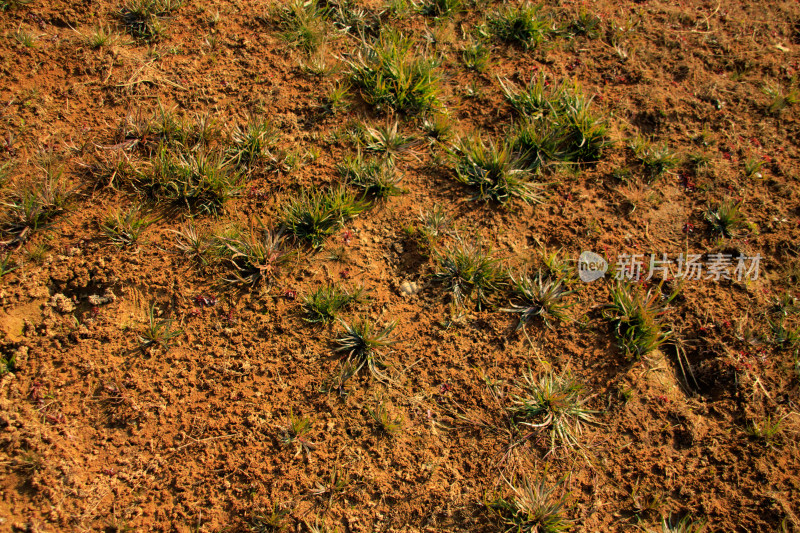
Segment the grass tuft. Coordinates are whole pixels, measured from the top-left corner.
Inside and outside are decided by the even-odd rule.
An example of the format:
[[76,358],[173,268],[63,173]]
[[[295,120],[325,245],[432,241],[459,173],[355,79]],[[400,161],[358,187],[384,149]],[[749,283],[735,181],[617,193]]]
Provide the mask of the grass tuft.
[[412,41],[396,32],[383,32],[374,43],[365,45],[355,61],[350,62],[350,82],[365,102],[381,112],[392,111],[408,114],[416,114],[428,111],[439,105],[437,96],[440,90],[440,78],[436,68],[438,63],[419,55]]
[[492,501],[487,503],[487,507],[496,515],[503,525],[505,532],[526,533],[560,533],[572,529],[572,522],[563,516],[566,496],[556,497],[556,492],[558,485],[550,487],[543,481],[533,484],[528,479],[519,487],[511,486],[513,493],[508,499],[499,496]]
[[549,371],[537,379],[529,369],[523,373],[522,395],[512,395],[513,406],[511,410],[521,425],[549,432],[550,452],[554,452],[557,447],[581,448],[580,438],[584,424],[594,423],[594,411],[584,408],[585,400],[581,398],[582,386],[567,372],[559,375]]
[[499,40],[527,49],[532,49],[541,44],[548,35],[554,31],[553,23],[546,17],[540,15],[541,7],[524,2],[515,7],[507,6],[495,12],[489,16],[487,23],[490,34]]
[[281,232],[269,231],[259,219],[258,227],[252,228],[245,233],[235,231],[231,234],[220,238],[220,254],[231,268],[233,277],[223,280],[229,283],[243,285],[252,287],[261,284],[269,285],[273,282],[283,268],[291,262],[293,254],[284,247],[284,238]]
[[354,157],[347,157],[344,162],[337,165],[337,169],[346,183],[360,189],[367,195],[377,198],[384,199],[401,193],[403,190],[399,185],[401,178],[397,173],[396,168],[385,160],[368,160],[363,158],[360,152]]
[[172,328],[174,321],[171,319],[163,319],[157,318],[157,314],[153,303],[148,310],[148,321],[143,332],[139,335],[140,349],[144,351],[155,347],[159,347],[166,350],[175,345],[174,340],[184,332],[181,330]]
[[[666,298],[662,297],[661,285],[653,288],[646,292],[638,285],[618,283],[611,289],[612,301],[604,311],[604,316],[613,324],[620,349],[629,357],[637,360],[660,347],[672,334],[671,330],[665,330],[660,321],[660,317],[666,310],[665,306],[677,296],[677,292]],[[663,303],[659,301],[665,299]]]
[[744,216],[741,212],[741,201],[725,200],[715,208],[709,207],[704,215],[705,219],[709,223],[712,234],[730,238],[737,236],[742,229],[746,226],[746,221]]
[[562,302],[563,297],[573,294],[576,291],[568,291],[563,285],[563,279],[555,279],[542,275],[541,271],[535,276],[522,275],[517,279],[511,278],[513,292],[518,302],[513,304],[511,308],[502,309],[503,311],[516,313],[520,314],[517,330],[522,329],[535,317],[539,317],[547,327],[552,327],[553,321],[562,321],[567,318],[566,311],[572,305]]
[[473,200],[492,200],[504,205],[516,197],[528,204],[543,202],[540,186],[532,182],[533,174],[524,164],[508,143],[497,145],[492,141],[486,142],[478,136],[471,136],[461,139],[453,154],[455,177],[457,181],[476,190]]
[[306,315],[304,319],[308,322],[315,323],[329,323],[336,319],[339,311],[347,307],[363,303],[367,298],[365,289],[357,288],[351,294],[335,285],[327,285],[318,288],[305,297],[303,301],[303,309]]
[[118,209],[108,215],[102,225],[101,229],[112,242],[119,246],[132,246],[138,244],[143,233],[157,219],[148,218],[139,206],[134,206],[126,210]]
[[381,349],[390,347],[397,342],[391,335],[398,322],[392,322],[382,329],[378,328],[375,324],[364,319],[360,319],[352,324],[342,322],[345,332],[334,341],[336,345],[335,352],[345,354],[345,359],[343,363],[339,381],[340,385],[357,373],[366,366],[372,375],[378,380],[387,380],[381,369],[386,367],[380,353]]
[[491,247],[483,247],[478,242],[467,243],[460,239],[455,245],[447,247],[442,251],[436,250],[433,255],[438,268],[434,275],[452,295],[452,303],[458,308],[464,307],[467,302],[472,301],[477,305],[478,309],[482,309],[491,303],[493,293],[499,291],[506,283],[506,277],[500,266],[500,260],[494,257]]
[[359,200],[343,186],[324,191],[318,190],[309,192],[305,191],[298,197],[288,203],[284,206],[284,218],[283,222],[289,233],[299,240],[309,242],[313,247],[318,248],[322,246],[325,239],[331,235],[346,221],[356,216],[367,208],[367,204]]

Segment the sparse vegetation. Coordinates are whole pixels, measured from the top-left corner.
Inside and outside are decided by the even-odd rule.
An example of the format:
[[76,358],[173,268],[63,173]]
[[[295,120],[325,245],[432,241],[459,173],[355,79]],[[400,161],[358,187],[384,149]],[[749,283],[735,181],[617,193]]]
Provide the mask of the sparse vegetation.
[[313,291],[303,299],[303,307],[305,314],[305,320],[312,323],[329,323],[336,319],[339,311],[347,307],[363,303],[366,299],[366,292],[360,288],[356,288],[351,293],[344,290],[335,285],[327,285],[318,288]]
[[573,523],[564,516],[565,496],[555,496],[560,484],[550,486],[544,481],[535,482],[525,479],[519,487],[508,484],[512,490],[512,496],[506,497],[499,496],[487,503],[487,507],[498,517],[505,532],[530,533],[556,533],[568,531]]
[[118,209],[107,216],[102,225],[102,229],[111,242],[120,246],[130,246],[139,244],[140,238],[143,232],[156,220],[143,213],[141,207],[134,206],[126,210]]
[[356,59],[350,63],[350,81],[366,103],[381,111],[394,111],[415,115],[438,107],[439,77],[436,70],[436,62],[421,56],[410,39],[398,33],[386,31],[373,43],[366,43]]
[[366,209],[367,205],[363,202],[356,198],[354,194],[343,187],[339,186],[328,190],[305,191],[298,197],[284,205],[284,217],[283,221],[289,233],[299,240],[310,243],[313,247],[318,248],[322,246],[326,238],[332,234],[346,221],[356,216]]
[[554,30],[552,21],[541,14],[541,7],[527,2],[523,2],[515,6],[506,6],[490,15],[487,22],[489,33],[499,40],[528,49],[534,48],[543,42],[546,37]]
[[374,409],[367,408],[370,416],[373,420],[378,428],[384,435],[393,436],[400,432],[402,428],[402,416],[393,417],[384,401],[382,402]]
[[740,209],[742,203],[730,200],[721,202],[716,208],[709,207],[704,215],[710,226],[711,232],[716,235],[729,238],[737,236],[742,229],[746,226],[745,218]]
[[611,289],[612,301],[604,311],[604,315],[613,324],[615,334],[621,350],[629,357],[637,360],[658,348],[671,336],[672,331],[663,327],[660,317],[666,310],[665,306],[677,296],[677,292],[667,297],[663,297],[660,285],[645,292],[640,286],[619,282]]
[[342,384],[350,377],[356,374],[365,366],[376,379],[383,380],[388,379],[382,371],[386,366],[379,350],[390,347],[397,342],[391,335],[397,324],[393,322],[381,329],[373,323],[363,318],[351,324],[341,322],[345,332],[335,340],[336,347],[335,352],[346,354],[343,364],[339,383]]
[[538,378],[529,370],[523,373],[520,395],[512,395],[512,412],[521,425],[537,430],[547,431],[549,438],[549,450],[552,454],[558,447],[575,448],[582,448],[581,437],[584,425],[595,423],[595,412],[585,407],[586,398],[581,397],[582,387],[567,371],[560,375],[550,370]]
[[292,253],[284,247],[284,238],[280,231],[271,231],[264,226],[263,222],[259,221],[257,226],[253,226],[246,232],[237,231],[220,239],[220,254],[230,268],[231,278],[225,278],[226,282],[247,286],[268,285],[272,283],[283,269],[289,265],[292,259]]
[[460,238],[456,244],[434,252],[434,256],[437,267],[435,277],[451,295],[454,306],[459,309],[469,302],[475,303],[480,310],[491,304],[493,294],[501,289],[506,283],[506,278],[500,266],[500,261],[493,254],[492,249],[477,242],[467,242]]
[[517,278],[510,278],[517,303],[502,311],[517,313],[521,315],[516,329],[522,329],[535,317],[539,317],[547,327],[552,327],[554,321],[562,321],[566,319],[566,310],[571,306],[561,299],[575,292],[565,289],[562,279],[554,279],[543,276],[540,270],[537,276],[522,275]]
[[180,329],[173,329],[174,319],[166,318],[159,318],[159,314],[156,310],[155,304],[152,304],[148,311],[147,322],[143,331],[139,336],[140,349],[144,351],[157,347],[163,350],[166,350],[175,345],[175,339],[184,332]]
[[655,144],[646,138],[641,136],[637,136],[631,141],[630,146],[635,158],[642,166],[647,181],[652,181],[657,179],[662,176],[665,172],[677,166],[678,159],[669,148],[666,144]]

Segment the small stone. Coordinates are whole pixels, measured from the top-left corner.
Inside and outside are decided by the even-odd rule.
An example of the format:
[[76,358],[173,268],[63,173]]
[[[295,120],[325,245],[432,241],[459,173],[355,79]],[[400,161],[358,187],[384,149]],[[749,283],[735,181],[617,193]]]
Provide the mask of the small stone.
[[416,282],[404,281],[400,286],[400,291],[401,295],[406,296],[411,296],[417,294],[420,289]]
[[393,245],[393,247],[394,251],[398,254],[402,254],[404,251],[404,249],[401,243],[399,242],[395,242]]

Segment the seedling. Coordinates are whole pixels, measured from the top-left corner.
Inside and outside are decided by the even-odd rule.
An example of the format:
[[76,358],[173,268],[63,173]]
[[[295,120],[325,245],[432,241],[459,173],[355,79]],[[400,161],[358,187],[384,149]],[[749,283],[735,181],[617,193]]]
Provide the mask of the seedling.
[[384,435],[393,436],[401,431],[403,421],[401,416],[393,417],[383,401],[376,408],[374,409],[367,408],[368,412],[378,428]]
[[436,62],[417,55],[412,41],[399,33],[391,32],[383,32],[375,44],[364,44],[364,50],[360,52],[356,60],[350,62],[350,81],[366,103],[381,111],[396,111],[408,114],[414,114],[428,111],[437,106],[440,80],[436,67]]
[[513,304],[511,308],[502,309],[503,311],[521,314],[516,330],[523,329],[534,317],[540,317],[547,328],[552,328],[553,321],[562,321],[567,319],[566,311],[572,304],[563,303],[562,298],[576,292],[565,290],[562,279],[543,276],[540,270],[537,276],[522,275],[517,279],[511,278],[513,290],[518,302]]
[[292,259],[292,255],[284,246],[284,238],[281,231],[274,232],[266,228],[261,220],[256,228],[252,228],[245,234],[235,234],[221,239],[222,249],[222,255],[227,258],[229,264],[232,268],[232,277],[224,280],[229,283],[254,287],[261,284],[270,285],[276,278],[282,269],[288,265]]
[[171,319],[163,319],[157,318],[157,314],[155,308],[155,304],[151,304],[148,313],[148,322],[142,334],[138,337],[140,344],[140,350],[145,351],[154,347],[159,347],[166,350],[175,345],[174,340],[184,332],[179,329],[172,329],[174,321]]
[[574,36],[583,36],[592,39],[599,38],[602,34],[601,21],[600,17],[588,11],[584,8],[581,8],[576,17],[568,26],[567,31]]
[[667,171],[677,166],[679,160],[666,144],[656,145],[646,138],[641,136],[636,136],[629,144],[630,148],[633,152],[634,156],[640,163],[645,172],[646,178],[650,181],[657,179]]
[[304,437],[311,430],[312,424],[310,418],[295,416],[290,410],[289,422],[289,426],[283,430],[282,442],[288,446],[299,445],[295,457],[303,451],[309,453],[317,448],[315,445]]
[[10,252],[7,252],[5,256],[0,260],[0,278],[2,278],[18,268],[20,266],[12,261]]
[[45,170],[45,176],[31,181],[17,182],[9,193],[9,202],[2,202],[8,209],[4,214],[2,222],[3,231],[13,234],[20,234],[28,230],[36,230],[46,226],[59,215],[66,211],[67,204],[75,192],[63,176],[63,169],[50,169]]
[[384,199],[402,193],[403,189],[398,185],[401,180],[394,166],[389,164],[386,160],[365,160],[359,152],[356,157],[347,157],[344,163],[337,165],[340,175],[345,179],[347,183],[360,189],[367,195],[377,198]]
[[325,9],[320,7],[320,3],[308,0],[295,0],[287,6],[279,9],[278,14],[278,23],[282,31],[282,38],[288,42],[308,52],[314,51],[323,43],[327,31],[325,20],[327,14]]
[[526,533],[560,533],[571,529],[572,522],[563,516],[566,495],[556,497],[556,491],[560,484],[550,487],[543,480],[532,484],[527,478],[519,488],[508,483],[513,492],[508,499],[500,496],[487,503],[487,507],[496,515],[503,525],[505,532]]
[[330,323],[336,318],[339,311],[347,307],[361,303],[366,300],[366,290],[359,288],[355,289],[351,294],[334,285],[327,285],[317,289],[303,299],[303,308],[306,315],[305,320],[312,323]]
[[27,48],[35,48],[36,37],[34,34],[26,30],[19,26],[12,34],[15,40],[21,45]]
[[277,139],[277,133],[268,121],[255,118],[251,118],[243,128],[237,125],[231,134],[232,144],[228,153],[228,162],[237,167],[251,168],[273,157],[269,150],[274,144]]
[[340,111],[344,111],[348,109],[350,105],[347,99],[351,89],[347,83],[337,83],[322,100],[319,107],[319,110],[322,116],[329,115],[334,115]]
[[462,0],[424,0],[420,8],[420,12],[424,15],[434,17],[445,17],[460,11],[463,9],[463,4]]
[[346,221],[356,216],[367,208],[367,204],[357,199],[354,194],[343,187],[339,187],[325,191],[319,190],[309,192],[305,191],[297,198],[285,204],[283,222],[289,233],[299,240],[310,242],[315,249],[321,247],[327,237],[331,235]]
[[543,202],[543,198],[539,186],[532,182],[533,174],[522,162],[508,143],[497,145],[492,141],[486,142],[478,136],[471,136],[461,140],[452,155],[456,180],[476,190],[473,200],[492,200],[504,205],[516,197],[528,204]]
[[315,482],[315,487],[310,493],[320,497],[327,496],[329,506],[335,498],[346,490],[351,481],[349,474],[342,474],[335,464],[328,478],[321,482],[319,481]]
[[398,322],[392,322],[381,330],[374,324],[364,319],[360,319],[351,325],[342,321],[345,331],[343,335],[335,340],[336,347],[334,351],[345,354],[341,384],[349,377],[356,374],[365,366],[376,379],[381,380],[387,379],[381,370],[386,367],[378,350],[390,347],[397,342],[391,335]]
[[709,207],[704,215],[709,224],[712,233],[724,237],[735,237],[746,225],[745,219],[740,209],[742,203],[730,200],[726,200],[714,208]]
[[744,164],[745,174],[749,178],[756,179],[760,179],[763,177],[761,171],[764,161],[759,158],[752,158],[752,157],[745,160]]
[[432,250],[435,246],[442,238],[453,234],[453,220],[444,210],[440,205],[436,204],[433,207],[421,213],[419,219],[421,224],[420,231],[425,240],[425,244]]
[[0,0],[0,11],[6,11],[11,9],[15,9],[28,4],[34,0]]
[[[762,88],[762,92],[770,98],[770,102],[767,109],[770,114],[778,114],[787,107],[797,104],[800,100],[800,89],[792,87],[786,90],[778,84],[768,83]],[[791,81],[794,83],[795,79]]]
[[461,52],[461,59],[466,69],[481,73],[485,72],[488,67],[491,53],[489,48],[480,42],[473,41],[466,45]]
[[550,437],[550,453],[554,452],[558,447],[581,448],[580,439],[584,425],[594,423],[594,416],[596,412],[585,408],[586,399],[581,397],[582,387],[567,371],[560,375],[550,371],[537,379],[529,369],[528,372],[523,372],[522,395],[512,395],[512,412],[521,425],[539,430],[540,429],[547,431]]
[[662,518],[661,526],[662,528],[662,533],[703,533],[706,529],[706,523],[703,521],[697,521],[692,518],[691,515],[687,515],[677,521],[673,521],[673,517]]
[[104,47],[111,43],[114,36],[114,34],[110,28],[106,26],[99,26],[92,30],[88,35],[84,36],[84,42],[90,49],[96,50]]
[[453,134],[452,118],[447,113],[434,113],[424,119],[422,125],[423,130],[429,139],[440,142],[446,142],[450,140]]
[[611,289],[612,297],[612,303],[607,306],[603,313],[605,317],[614,325],[616,336],[620,347],[627,356],[636,360],[658,348],[672,335],[672,330],[664,330],[660,322],[660,316],[666,312],[666,307],[677,295],[677,291],[668,297],[663,297],[661,291],[661,284],[646,292],[639,286],[631,284],[618,283]]
[[447,247],[442,251],[436,250],[433,255],[437,265],[435,278],[440,281],[451,294],[453,304],[457,307],[463,307],[469,301],[474,301],[479,310],[490,304],[493,293],[501,289],[506,283],[504,274],[501,268],[499,259],[494,257],[491,247],[484,247],[477,242],[468,243],[459,239],[456,245]]
[[285,517],[289,514],[289,510],[281,509],[275,504],[270,510],[264,510],[254,513],[248,525],[250,531],[254,533],[271,533],[283,531],[288,527],[285,521]]
[[183,0],[126,0],[120,12],[120,17],[124,25],[132,36],[147,41],[155,41],[160,37],[164,30],[162,19],[181,7]]
[[770,414],[765,419],[760,422],[753,421],[749,422],[745,430],[749,436],[763,443],[769,444],[778,438],[782,430],[783,417],[775,422]]
[[209,245],[206,239],[202,238],[197,232],[194,225],[190,224],[180,230],[169,230],[177,235],[176,240],[176,247],[189,259],[201,265],[206,265],[208,262],[207,255],[209,251]]
[[499,40],[528,49],[534,48],[541,44],[548,34],[553,33],[553,24],[549,19],[540,15],[541,7],[524,2],[514,7],[508,6],[490,15],[488,22],[488,28],[490,33]]
[[108,238],[115,244],[119,246],[132,246],[138,244],[141,236],[145,229],[155,222],[157,219],[149,218],[143,213],[141,208],[136,205],[126,210],[117,209],[106,218],[101,228]]
[[228,165],[218,153],[199,152],[195,153],[174,152],[162,145],[156,157],[148,187],[153,196],[187,208],[191,212],[210,214],[218,214],[229,199],[238,195],[240,190],[239,183],[240,175]]
[[419,140],[413,135],[406,136],[398,131],[398,122],[394,122],[392,126],[364,127],[364,140],[366,149],[377,153],[383,156],[391,166],[397,158],[408,155],[418,158],[418,152]]

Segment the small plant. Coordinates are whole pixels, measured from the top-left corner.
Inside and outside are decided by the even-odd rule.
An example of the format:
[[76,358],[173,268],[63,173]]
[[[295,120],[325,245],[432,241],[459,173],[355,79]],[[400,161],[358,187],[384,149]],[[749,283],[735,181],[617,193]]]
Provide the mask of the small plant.
[[10,252],[7,252],[5,256],[0,260],[0,278],[4,277],[19,267],[17,264],[12,261]]
[[496,39],[528,49],[534,48],[540,44],[553,30],[552,22],[547,18],[540,15],[540,7],[524,2],[514,7],[508,6],[490,15],[488,22],[488,30]]
[[447,113],[433,113],[432,115],[428,116],[423,120],[422,127],[423,130],[429,139],[440,142],[446,142],[450,140],[453,134],[452,118]]
[[397,174],[395,167],[382,160],[365,160],[360,153],[355,157],[347,157],[344,163],[337,165],[340,175],[345,179],[347,183],[363,190],[365,194],[378,198],[384,199],[402,192],[402,188],[398,185],[401,179]]
[[436,204],[433,207],[422,212],[419,218],[421,224],[420,233],[425,240],[425,244],[432,250],[435,246],[442,238],[453,234],[453,220],[440,205]]
[[164,30],[162,19],[178,9],[181,5],[183,0],[126,0],[120,11],[120,18],[130,34],[135,37],[144,41],[155,41],[160,37]]
[[12,33],[15,40],[21,45],[27,48],[34,48],[36,41],[36,36],[32,33],[20,27]]
[[446,248],[442,251],[435,251],[434,256],[437,266],[435,278],[439,280],[452,295],[452,302],[457,307],[462,307],[469,301],[474,301],[479,310],[491,303],[491,295],[506,285],[505,277],[499,264],[499,259],[494,257],[491,248],[485,248],[476,242],[467,243],[459,239],[456,245]]
[[[800,89],[793,87],[787,90],[777,84],[767,83],[762,89],[763,93],[770,98],[770,102],[767,108],[770,114],[778,114],[787,107],[797,104],[800,100]],[[795,79],[791,81],[794,83]]]
[[0,12],[18,8],[22,6],[26,5],[32,2],[34,0],[0,0]]
[[347,83],[336,83],[333,87],[321,101],[319,107],[320,116],[334,115],[340,111],[344,111],[348,109],[350,105],[347,99],[351,89]]
[[274,144],[277,138],[277,133],[268,121],[251,118],[243,128],[237,125],[231,134],[232,144],[228,152],[228,162],[237,167],[251,168],[273,158],[270,149]]
[[582,36],[591,39],[599,38],[602,34],[601,21],[600,17],[588,11],[584,8],[581,8],[576,17],[568,26],[567,30],[571,35],[578,36]]
[[325,191],[318,190],[309,192],[304,191],[301,196],[293,200],[284,206],[284,224],[290,233],[297,239],[310,242],[313,247],[317,248],[321,247],[325,239],[332,234],[346,221],[356,216],[368,206],[357,198],[342,186]]
[[155,347],[159,347],[166,350],[174,345],[174,340],[184,332],[179,329],[173,330],[172,328],[174,321],[171,319],[158,319],[154,304],[150,306],[148,314],[148,322],[143,333],[139,335],[140,349],[144,351]]
[[576,292],[566,290],[563,286],[563,280],[557,278],[555,279],[544,276],[539,272],[537,276],[531,277],[527,275],[522,275],[517,279],[511,278],[512,285],[514,294],[519,302],[514,304],[509,308],[502,310],[508,312],[519,313],[520,317],[517,330],[521,329],[535,317],[540,317],[547,328],[552,326],[553,320],[562,321],[566,319],[566,310],[572,305],[562,302],[562,298]]
[[424,0],[420,8],[420,12],[424,15],[434,17],[445,17],[460,11],[463,9],[463,0]]
[[239,174],[230,167],[219,154],[200,151],[196,153],[174,152],[163,145],[156,156],[149,182],[146,186],[155,198],[166,200],[174,204],[185,206],[191,212],[217,214],[222,210],[226,202],[239,193]]
[[584,405],[586,400],[581,398],[582,386],[578,383],[566,372],[560,375],[550,372],[545,373],[541,378],[534,378],[532,371],[523,372],[522,395],[512,395],[513,406],[511,410],[522,425],[533,428],[546,430],[550,437],[550,452],[554,452],[557,447],[581,448],[580,439],[583,426],[594,422],[594,411],[587,409]]
[[275,504],[272,509],[259,511],[253,514],[248,525],[249,530],[254,533],[271,533],[285,530],[288,526],[285,520],[290,511],[280,508]]
[[645,293],[641,287],[630,284],[619,283],[611,289],[612,303],[608,305],[604,311],[604,315],[614,326],[617,339],[620,347],[627,356],[637,360],[661,346],[672,334],[671,330],[665,330],[660,322],[660,317],[666,310],[665,306],[677,296],[677,291],[670,296],[665,298],[665,303],[658,302],[662,299],[661,284]]
[[375,44],[365,44],[365,49],[360,53],[355,61],[350,62],[350,83],[358,91],[365,102],[380,111],[395,111],[408,114],[414,114],[428,111],[437,106],[440,79],[436,69],[436,62],[417,55],[413,43],[407,38],[396,32],[383,32]]
[[672,516],[666,518],[662,518],[661,525],[662,529],[662,533],[703,533],[706,529],[706,523],[702,521],[695,521],[690,515],[686,515],[681,519],[674,522]]
[[714,208],[709,207],[704,216],[706,220],[710,225],[711,233],[724,237],[735,237],[746,225],[745,219],[740,209],[741,205],[741,201],[737,202],[730,200],[726,200]]
[[572,522],[563,516],[566,495],[559,497],[555,496],[558,485],[550,487],[543,481],[533,484],[527,478],[519,488],[509,484],[513,492],[512,496],[507,499],[501,496],[487,503],[487,507],[496,515],[503,525],[505,533],[560,533],[571,529]]
[[343,335],[335,340],[336,347],[334,351],[345,354],[345,360],[343,364],[343,371],[340,383],[344,382],[349,377],[358,373],[365,365],[372,375],[379,380],[385,380],[386,376],[380,370],[386,367],[381,358],[379,350],[394,345],[397,341],[390,336],[396,325],[394,321],[381,330],[374,323],[361,319],[351,325],[345,322],[341,322],[345,331]]
[[304,298],[303,303],[303,308],[306,314],[305,321],[313,323],[330,323],[336,318],[339,311],[346,307],[364,302],[366,298],[366,291],[360,288],[356,289],[351,293],[345,291],[334,285],[327,285],[317,289]]
[[778,347],[795,347],[800,341],[800,328],[795,328],[787,327],[785,317],[780,317],[777,321],[773,321],[767,318],[767,322],[770,329],[771,338],[769,340]]
[[416,157],[419,141],[414,135],[406,136],[398,132],[398,121],[392,125],[380,126],[374,128],[366,126],[363,128],[365,149],[381,154],[386,159],[389,164],[393,165],[396,159],[402,156],[409,155]]
[[76,193],[63,176],[63,169],[56,169],[49,167],[44,170],[44,177],[30,181],[17,182],[8,194],[9,202],[2,202],[7,208],[2,218],[0,226],[4,232],[12,234],[20,234],[24,232],[40,229],[46,226],[59,215],[65,212],[69,201]]
[[775,422],[769,414],[762,422],[749,422],[745,430],[748,435],[753,438],[764,443],[769,443],[775,440],[779,435],[783,428],[782,427],[783,417]]
[[325,9],[320,7],[320,3],[310,0],[295,0],[278,11],[278,23],[283,32],[281,38],[307,52],[315,51],[323,43],[327,31],[325,19],[327,14]]
[[323,497],[327,496],[329,506],[336,497],[344,492],[350,483],[350,476],[346,473],[341,473],[338,467],[334,465],[329,476],[321,482],[316,480],[315,487],[311,492],[315,496]]
[[393,417],[391,414],[385,403],[381,402],[374,410],[367,407],[368,412],[380,431],[387,436],[392,436],[401,431],[403,421],[401,416]]
[[457,181],[477,190],[473,200],[492,200],[504,205],[514,198],[520,199],[526,203],[539,203],[543,201],[538,187],[532,181],[532,173],[522,163],[509,144],[505,143],[498,146],[492,141],[486,142],[478,136],[463,138],[453,153],[455,176]]
[[466,45],[461,52],[461,59],[466,69],[481,73],[487,71],[491,54],[490,49],[482,43],[473,41]]
[[209,251],[209,245],[207,241],[199,235],[193,225],[189,224],[184,228],[180,230],[169,230],[177,235],[176,242],[176,246],[180,252],[184,254],[189,259],[201,265],[206,265],[208,262],[207,255]]
[[109,215],[102,225],[101,229],[112,242],[119,246],[130,246],[138,244],[141,236],[145,229],[157,220],[148,217],[142,213],[141,207],[135,206],[126,210],[118,209]]
[[657,145],[642,136],[638,136],[633,139],[629,145],[635,157],[640,163],[645,172],[645,175],[649,182],[658,178],[665,172],[675,167],[678,163],[678,159],[666,144]]
[[221,255],[227,258],[228,263],[232,268],[233,277],[224,280],[229,283],[244,285],[252,287],[261,284],[270,285],[283,268],[289,264],[292,258],[291,253],[284,248],[284,237],[280,231],[276,232],[269,231],[260,220],[257,228],[251,227],[247,234],[236,233],[221,239],[222,248]]
[[308,453],[316,449],[316,446],[304,436],[311,430],[312,424],[311,418],[295,416],[292,410],[290,411],[289,420],[289,426],[283,429],[282,441],[287,446],[299,445],[295,457],[303,451]]
[[110,44],[115,35],[110,28],[106,26],[99,26],[92,30],[88,35],[84,36],[84,41],[87,46],[92,49],[95,50],[102,48]]
[[763,177],[761,172],[764,162],[762,159],[752,157],[745,160],[744,164],[745,174],[748,178],[755,179],[760,179]]

